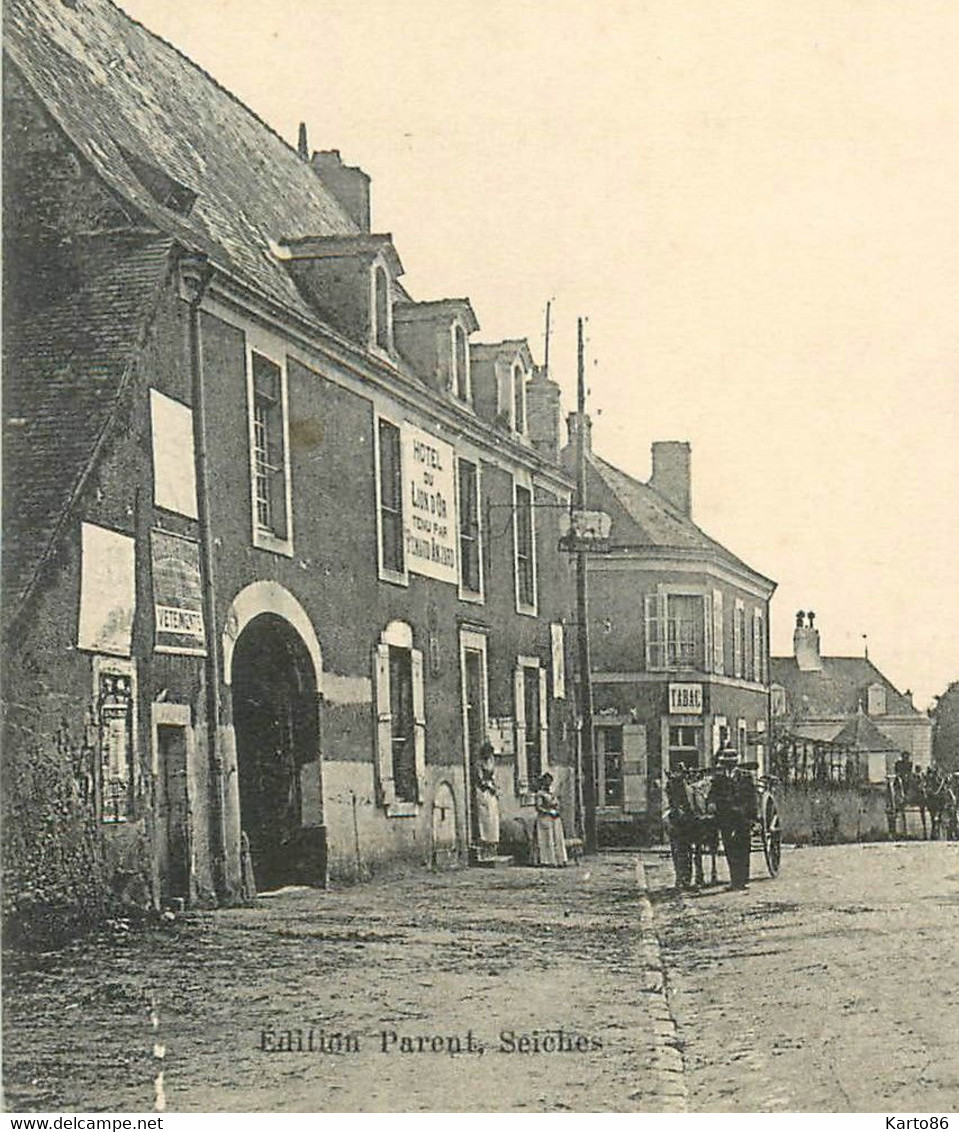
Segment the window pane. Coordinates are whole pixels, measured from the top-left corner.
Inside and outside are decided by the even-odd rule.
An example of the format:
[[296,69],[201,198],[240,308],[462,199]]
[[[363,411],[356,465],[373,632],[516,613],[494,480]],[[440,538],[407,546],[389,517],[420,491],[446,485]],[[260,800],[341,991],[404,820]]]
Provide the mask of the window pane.
[[400,432],[398,427],[385,420],[380,420],[379,425],[381,552],[381,565],[387,569],[402,572],[404,565],[402,508],[401,495]]
[[533,547],[532,504],[531,494],[528,489],[516,486],[516,564],[519,602],[530,607],[535,604],[534,572],[532,555]]
[[390,669],[390,701],[392,721],[392,770],[396,797],[403,801],[417,801],[417,792],[415,761],[412,668],[410,650],[391,646],[389,651]]
[[460,543],[461,582],[464,589],[474,593],[479,593],[481,588],[480,579],[478,481],[476,465],[468,461],[459,460]]

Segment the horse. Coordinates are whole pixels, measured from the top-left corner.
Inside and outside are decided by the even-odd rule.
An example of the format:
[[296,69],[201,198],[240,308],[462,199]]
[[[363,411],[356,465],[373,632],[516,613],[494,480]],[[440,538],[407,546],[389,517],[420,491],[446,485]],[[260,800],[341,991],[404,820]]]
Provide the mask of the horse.
[[708,853],[711,859],[711,884],[717,884],[718,829],[714,818],[707,813],[706,800],[709,787],[709,775],[691,775],[683,770],[670,775],[667,780],[666,791],[668,806],[666,821],[678,890],[691,887],[694,880],[697,887],[704,887],[703,856]]
[[930,818],[930,839],[938,840],[945,824],[946,836],[951,839],[955,839],[957,822],[957,797],[952,782],[935,767],[930,767],[926,772],[923,784],[925,802]]
[[906,808],[914,808],[918,810],[921,821],[924,840],[928,837],[926,818],[927,805],[925,791],[921,775],[911,770],[899,771],[887,780],[887,816],[890,834],[898,837],[900,824],[903,837],[907,834],[906,817]]

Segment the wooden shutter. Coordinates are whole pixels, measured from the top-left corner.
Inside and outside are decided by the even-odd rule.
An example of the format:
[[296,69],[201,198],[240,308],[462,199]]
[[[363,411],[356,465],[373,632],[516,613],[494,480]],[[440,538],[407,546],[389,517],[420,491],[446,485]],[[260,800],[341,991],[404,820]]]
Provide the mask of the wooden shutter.
[[413,648],[410,652],[411,662],[412,700],[414,723],[414,761],[416,781],[416,793],[417,801],[422,803],[424,799],[424,785],[426,774],[426,730],[423,652]]
[[713,648],[712,665],[714,673],[723,674],[725,665],[724,658],[723,594],[721,590],[715,588],[712,593],[712,640]]
[[705,593],[702,600],[703,614],[703,657],[700,670],[705,673],[711,671],[713,650],[712,639],[713,624],[712,611],[712,597],[710,593]]
[[645,726],[638,724],[625,724],[623,728],[623,804],[625,812],[644,813],[647,809],[647,739]]
[[392,722],[390,692],[390,676],[389,645],[381,644],[374,649],[374,672],[376,719],[376,765],[380,799],[383,805],[388,805],[395,800],[394,782],[392,775]]
[[539,693],[540,737],[540,758],[542,771],[546,772],[549,768],[549,727],[547,673],[544,668],[538,669]]
[[744,606],[742,601],[737,599],[735,603],[734,616],[734,675],[741,678],[744,674]]
[[521,789],[526,789],[528,785],[528,772],[526,756],[526,726],[524,684],[524,670],[522,664],[517,664],[514,670],[514,723],[517,778]]

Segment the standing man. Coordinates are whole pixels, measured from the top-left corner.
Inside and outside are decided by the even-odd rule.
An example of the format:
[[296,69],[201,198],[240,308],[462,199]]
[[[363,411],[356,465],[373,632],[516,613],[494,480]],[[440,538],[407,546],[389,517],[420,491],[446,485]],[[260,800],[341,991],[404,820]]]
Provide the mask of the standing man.
[[749,884],[751,831],[756,807],[755,786],[748,772],[738,767],[739,757],[737,750],[727,744],[716,755],[716,770],[707,799],[707,812],[714,817],[721,833],[730,875],[730,889],[743,891]]

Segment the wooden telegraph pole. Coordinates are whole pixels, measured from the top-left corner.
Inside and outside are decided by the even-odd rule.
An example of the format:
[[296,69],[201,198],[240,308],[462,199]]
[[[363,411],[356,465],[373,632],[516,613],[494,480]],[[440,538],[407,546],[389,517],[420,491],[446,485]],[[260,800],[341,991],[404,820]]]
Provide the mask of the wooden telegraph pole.
[[[576,552],[577,616],[581,722],[580,745],[582,772],[584,849],[588,854],[597,850],[597,805],[595,764],[593,744],[593,713],[588,612],[587,551],[580,542]],[[587,503],[586,425],[586,391],[585,384],[583,319],[579,317],[577,325],[578,336],[577,403],[577,485],[576,508],[579,512],[585,512]]]

